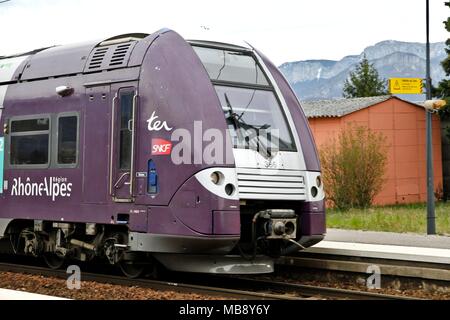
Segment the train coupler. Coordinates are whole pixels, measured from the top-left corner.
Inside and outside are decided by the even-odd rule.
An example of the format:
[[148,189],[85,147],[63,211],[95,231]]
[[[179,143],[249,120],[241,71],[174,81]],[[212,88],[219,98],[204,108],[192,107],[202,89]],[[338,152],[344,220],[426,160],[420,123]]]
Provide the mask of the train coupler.
[[297,219],[298,217],[294,210],[288,209],[269,209],[258,212],[254,217],[253,222],[255,225],[259,219],[263,220],[262,225],[266,239],[295,239],[297,231]]

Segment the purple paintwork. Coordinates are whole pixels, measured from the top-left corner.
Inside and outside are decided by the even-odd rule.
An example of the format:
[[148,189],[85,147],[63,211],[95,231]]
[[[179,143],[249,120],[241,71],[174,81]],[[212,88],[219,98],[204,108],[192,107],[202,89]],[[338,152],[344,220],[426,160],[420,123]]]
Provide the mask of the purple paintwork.
[[[65,176],[74,185],[70,198],[58,199],[54,202],[44,197],[9,197],[7,192],[0,197],[0,217],[10,217],[32,219],[61,220],[75,222],[111,223],[117,219],[117,213],[130,213],[130,229],[134,231],[201,236],[212,234],[213,222],[213,210],[226,210],[230,205],[239,206],[237,201],[224,200],[206,191],[192,176],[209,165],[174,165],[168,156],[153,156],[161,180],[160,191],[154,199],[141,190],[146,183],[146,178],[138,178],[134,192],[136,197],[135,204],[113,202],[108,191],[110,126],[112,97],[120,87],[137,87],[140,94],[136,154],[136,172],[146,172],[148,160],[151,156],[151,138],[170,139],[170,134],[162,131],[156,133],[147,131],[147,120],[154,110],[161,119],[166,119],[173,128],[185,128],[192,131],[194,121],[203,121],[225,133],[226,126],[218,99],[203,66],[188,43],[172,31],[162,30],[138,42],[130,58],[130,63],[137,66],[141,60],[142,66],[101,73],[95,73],[15,84],[10,84],[5,101],[5,110],[2,120],[18,115],[47,114],[74,111],[80,112],[80,131],[79,166],[72,169],[5,169],[5,180],[21,177],[24,181],[28,176],[33,181],[39,181],[48,176]],[[96,44],[87,44],[76,49],[63,47],[44,50],[27,60],[22,78],[31,79],[80,72],[84,69],[83,61]],[[55,86],[66,85],[75,88],[75,94],[69,97],[61,98],[55,94]],[[93,85],[85,88],[84,84],[121,79],[137,79],[133,81],[112,85]],[[240,227],[226,227],[228,234],[240,234]],[[160,210],[168,213],[157,219],[152,219]],[[217,223],[214,227],[222,235],[221,224]],[[235,220],[240,221],[237,215],[229,215]],[[230,225],[239,226],[233,220]]]
[[[220,198],[207,191],[192,175],[211,166],[206,164],[190,165],[175,165],[170,160],[170,156],[151,156],[151,142],[153,138],[170,140],[170,133],[165,131],[148,131],[146,121],[154,111],[173,128],[184,128],[192,132],[194,121],[201,121],[219,130],[225,135],[226,125],[219,99],[201,62],[189,44],[175,32],[166,29],[162,29],[139,41],[131,53],[127,67],[106,72],[84,73],[86,61],[97,44],[91,43],[75,47],[56,47],[41,51],[24,61],[14,76],[14,80],[29,80],[9,85],[4,104],[5,109],[0,124],[1,129],[6,119],[19,115],[50,114],[74,111],[80,114],[79,147],[79,159],[77,168],[31,169],[11,169],[6,166],[5,177],[11,186],[11,179],[21,177],[23,181],[28,177],[33,181],[39,181],[46,177],[66,177],[73,185],[71,196],[53,201],[46,197],[9,196],[9,190],[0,195],[0,218],[33,219],[74,222],[116,223],[118,214],[125,213],[130,215],[129,225],[130,231],[203,237],[218,235],[240,235],[239,201]],[[161,183],[158,195],[151,197],[145,192],[147,179],[137,177],[133,193],[135,203],[115,203],[109,193],[110,154],[112,105],[115,93],[122,88],[135,88],[139,96],[137,122],[135,172],[146,172],[148,159],[154,159]],[[305,117],[295,96],[282,75],[268,59],[261,55],[281,90],[294,120],[302,144],[307,170],[319,172],[320,168],[313,139]],[[308,205],[302,218],[302,234],[307,235],[324,233],[324,204],[318,204],[317,210]],[[55,93],[55,88],[62,85],[74,88],[73,96],[62,98]],[[231,145],[225,145],[225,154],[231,152]],[[114,168],[113,174],[116,179],[120,173]],[[221,166],[234,167],[234,163]],[[118,155],[114,152],[114,164]],[[125,186],[119,192],[126,192]]]
[[[152,206],[149,210],[148,232],[152,233],[165,234],[194,235],[198,236],[203,235],[240,235],[240,216],[233,213],[238,212],[231,207],[238,205],[238,201],[226,200],[213,195],[201,186],[196,179],[193,177],[184,183],[176,193],[169,206]],[[218,211],[231,213],[225,217],[221,217],[216,212]]]
[[[160,138],[170,141],[171,132],[162,130],[149,132],[145,120],[149,119],[153,111],[162,119],[167,121],[169,126],[175,128],[183,128],[192,133],[194,132],[194,121],[201,121],[209,127],[218,129],[226,137],[226,126],[220,102],[201,62],[189,44],[175,32],[167,32],[154,41],[144,58],[139,85],[141,128],[139,136],[143,138],[138,141],[138,151],[141,155],[137,162],[137,171],[145,171],[151,150],[150,140],[154,138]],[[154,200],[145,195],[138,195],[135,203],[144,204],[167,205],[182,182],[186,181],[194,174],[203,169],[212,167],[205,164],[196,165],[186,164],[177,165],[168,160],[166,156],[155,156],[154,160],[160,176],[164,178],[161,187],[161,191]],[[226,145],[223,150],[225,154],[231,152],[232,145]],[[234,163],[221,167],[234,167]],[[193,153],[191,159],[195,158]]]
[[[52,47],[34,54],[28,61],[21,77],[21,81],[35,79],[44,78],[52,76],[56,77],[57,76],[77,74],[83,72],[87,57],[94,47],[95,47],[96,43],[87,43],[89,44]],[[65,61],[68,63],[54,63],[57,61]]]
[[312,202],[305,202],[300,205],[300,212],[302,212],[301,234],[305,235],[310,235],[325,234],[326,230],[325,211],[325,202],[323,199],[322,201]]

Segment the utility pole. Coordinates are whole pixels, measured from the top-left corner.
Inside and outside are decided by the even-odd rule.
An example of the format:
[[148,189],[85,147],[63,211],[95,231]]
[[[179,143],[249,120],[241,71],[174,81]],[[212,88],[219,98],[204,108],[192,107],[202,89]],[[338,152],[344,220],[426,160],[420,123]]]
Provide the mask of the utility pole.
[[[433,163],[432,140],[432,111],[426,110],[426,147],[427,169],[427,234],[432,235],[436,234],[434,190],[434,176]],[[429,27],[429,0],[426,0],[426,100],[432,100],[431,89],[430,57]]]

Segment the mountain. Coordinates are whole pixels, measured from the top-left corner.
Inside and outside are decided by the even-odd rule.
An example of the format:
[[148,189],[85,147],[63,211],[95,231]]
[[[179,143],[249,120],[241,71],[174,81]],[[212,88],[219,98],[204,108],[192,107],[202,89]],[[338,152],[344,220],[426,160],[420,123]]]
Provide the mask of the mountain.
[[[349,55],[338,61],[330,60],[313,60],[299,61],[283,63],[279,68],[294,89],[300,100],[316,100],[342,97],[342,91],[345,79],[348,77],[349,72],[353,70],[365,54],[370,63],[373,63],[382,78],[386,79],[394,77],[405,77],[424,78],[426,71],[426,58],[425,45],[421,43],[402,42],[390,40],[380,42],[372,46],[368,47],[359,55]],[[431,70],[431,77],[435,85],[446,76],[440,63],[446,56],[444,41],[430,44]],[[422,95],[403,95],[402,98],[409,100],[414,100],[423,99]]]

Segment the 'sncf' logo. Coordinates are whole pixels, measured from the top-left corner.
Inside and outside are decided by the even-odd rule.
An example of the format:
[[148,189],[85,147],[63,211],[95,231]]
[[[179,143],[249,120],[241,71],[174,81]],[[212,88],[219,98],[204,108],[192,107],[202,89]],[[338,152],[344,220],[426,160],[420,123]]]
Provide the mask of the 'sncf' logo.
[[155,138],[156,139],[152,139],[152,155],[169,155],[171,152],[172,147],[172,143],[169,141],[163,139]]

